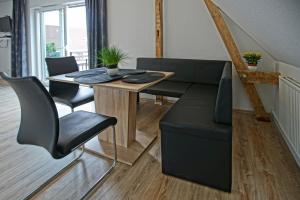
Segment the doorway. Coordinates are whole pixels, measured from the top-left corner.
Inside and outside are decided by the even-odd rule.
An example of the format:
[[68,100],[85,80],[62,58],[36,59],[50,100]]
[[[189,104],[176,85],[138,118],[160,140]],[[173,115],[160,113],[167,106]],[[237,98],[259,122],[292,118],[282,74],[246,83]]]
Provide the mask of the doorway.
[[80,70],[86,70],[88,67],[87,59],[88,61],[87,35],[86,22],[86,12],[84,3],[79,5],[74,5],[56,6],[44,8],[40,8],[35,11],[37,21],[35,29],[36,31],[36,46],[40,51],[32,52],[35,53],[36,63],[36,73],[39,78],[45,83],[48,76],[47,67],[45,62],[45,58],[52,58],[68,56],[74,56],[78,64]]

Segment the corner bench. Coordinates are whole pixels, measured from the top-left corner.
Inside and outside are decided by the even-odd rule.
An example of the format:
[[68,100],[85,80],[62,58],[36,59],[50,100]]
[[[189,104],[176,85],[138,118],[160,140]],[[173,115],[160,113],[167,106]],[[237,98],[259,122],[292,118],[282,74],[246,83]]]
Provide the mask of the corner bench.
[[204,60],[153,58],[138,58],[137,63],[137,68],[142,69],[158,71],[170,71],[175,72],[175,76],[156,85],[142,92],[150,94],[167,96],[180,98],[160,121],[161,137],[162,169],[163,173],[229,192],[231,191],[232,173],[232,85],[232,64],[228,61],[216,61]]

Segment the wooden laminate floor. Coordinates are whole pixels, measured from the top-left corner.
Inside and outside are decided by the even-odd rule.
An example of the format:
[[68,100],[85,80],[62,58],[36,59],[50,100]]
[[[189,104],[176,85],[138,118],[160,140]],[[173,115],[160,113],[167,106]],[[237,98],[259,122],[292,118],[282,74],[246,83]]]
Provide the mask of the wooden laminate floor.
[[[300,200],[300,171],[275,127],[273,123],[264,123],[256,122],[251,114],[247,113],[235,112],[234,117],[233,148],[233,185],[231,194],[163,175],[161,171],[160,158],[160,139],[156,140],[152,146],[142,156],[133,167],[119,163],[111,175],[104,181],[90,199],[116,200],[121,199],[149,199],[192,200],[229,199],[266,200],[271,199]],[[31,146],[21,146],[16,143],[16,138],[20,117],[20,109],[15,95],[9,87],[0,85],[0,200],[15,199],[22,199],[44,181],[55,173],[72,159],[74,155],[58,161],[53,160],[46,151],[40,148]],[[98,158],[85,153],[80,162],[67,172],[63,177],[56,181],[35,198],[40,199],[78,199],[83,192],[87,191],[111,161]],[[171,105],[159,106],[148,100],[142,100],[138,110],[138,117],[137,128],[142,131],[150,131],[159,134],[158,123],[159,119]],[[58,106],[59,114],[63,115],[69,112],[68,107]],[[86,105],[83,109],[89,109],[93,105]]]

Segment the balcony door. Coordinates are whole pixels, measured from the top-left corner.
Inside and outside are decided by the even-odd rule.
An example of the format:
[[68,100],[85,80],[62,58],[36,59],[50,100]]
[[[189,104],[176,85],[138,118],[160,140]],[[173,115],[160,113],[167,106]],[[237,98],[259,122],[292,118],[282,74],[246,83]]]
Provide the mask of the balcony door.
[[64,14],[65,10],[62,8],[58,9],[42,10],[40,12],[40,40],[41,38],[40,45],[41,50],[40,59],[41,66],[40,70],[39,68],[41,79],[45,81],[48,76],[45,60],[45,58],[50,57],[50,58],[61,57],[66,55],[66,51],[65,46],[66,48],[65,31],[65,25]]
[[66,27],[67,34],[66,40],[67,38],[66,51],[67,55],[70,55],[75,57],[80,70],[84,70],[87,69],[88,65],[87,60],[88,62],[88,49],[86,18],[86,10],[85,6],[70,6],[67,8],[66,17],[66,22],[67,26]]
[[50,7],[38,9],[36,13],[38,18],[38,22],[36,28],[38,37],[37,46],[40,52],[36,51],[35,55],[37,60],[37,73],[39,77],[44,82],[48,76],[47,67],[45,61],[46,57],[53,58],[74,55],[81,70],[87,69],[87,61],[88,57],[87,48],[86,15],[84,5],[65,5],[67,6],[54,7]]

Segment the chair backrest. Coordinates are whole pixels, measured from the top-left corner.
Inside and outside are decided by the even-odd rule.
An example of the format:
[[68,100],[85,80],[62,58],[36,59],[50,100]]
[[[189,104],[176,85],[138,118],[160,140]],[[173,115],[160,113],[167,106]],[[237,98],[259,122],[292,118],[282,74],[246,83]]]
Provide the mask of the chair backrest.
[[[50,58],[46,58],[45,60],[47,65],[49,76],[54,76],[69,73],[74,72],[79,70],[78,65],[76,61],[74,56],[69,56],[71,57]],[[51,95],[61,94],[66,92],[73,91],[77,91],[80,85],[76,84],[64,83],[60,82],[50,81],[49,87],[49,91]]]
[[46,58],[45,60],[48,68],[49,76],[53,76],[62,74],[74,72],[79,70],[77,63],[74,56],[70,56],[68,57],[50,58]]
[[23,144],[29,144],[44,147],[54,158],[56,153],[56,147],[58,139],[59,133],[59,120],[57,110],[55,104],[53,100],[45,88],[39,80],[35,77],[14,78],[10,78],[0,71],[0,76],[9,83],[16,93],[18,97],[20,103],[21,109],[21,121],[18,133],[17,139],[18,143]]

